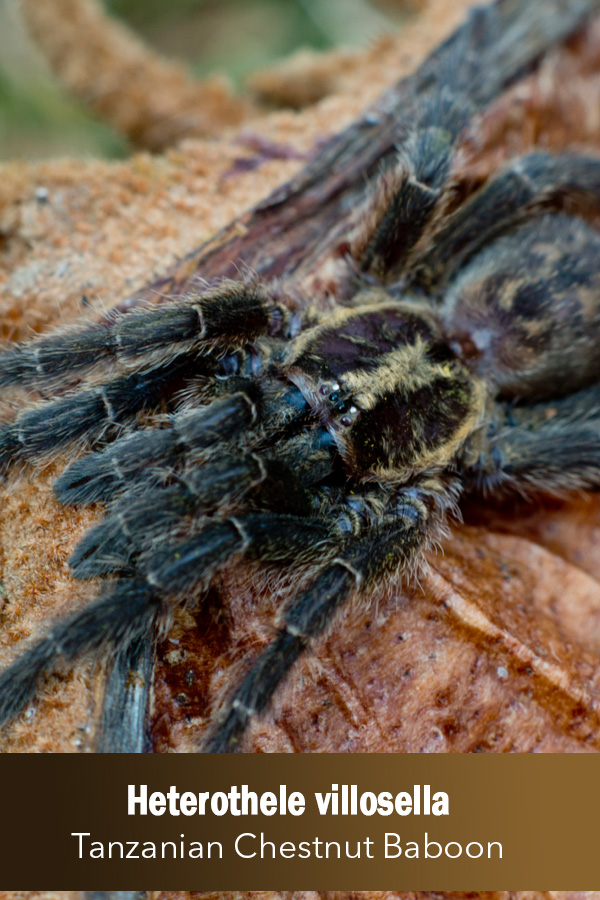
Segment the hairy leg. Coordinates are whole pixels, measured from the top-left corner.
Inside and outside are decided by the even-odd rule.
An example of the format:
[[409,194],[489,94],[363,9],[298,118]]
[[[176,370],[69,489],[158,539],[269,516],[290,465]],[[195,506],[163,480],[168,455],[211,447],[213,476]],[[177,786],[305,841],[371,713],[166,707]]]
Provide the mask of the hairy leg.
[[354,592],[369,587],[370,583],[393,571],[414,567],[443,515],[429,494],[416,487],[400,491],[393,501],[394,511],[344,542],[333,559],[324,567],[311,584],[282,614],[282,625],[274,640],[260,656],[234,691],[226,700],[220,720],[203,749],[207,752],[232,752],[238,749],[245,734],[254,717],[259,716],[267,709],[274,694],[289,675],[299,657],[323,634]]
[[150,486],[142,493],[128,492],[111,507],[103,521],[84,535],[69,561],[76,577],[83,578],[110,575],[131,569],[139,555],[161,546],[183,530],[193,529],[193,520],[225,506],[229,509],[260,489],[261,506],[296,515],[310,515],[315,512],[316,496],[310,493],[294,469],[278,459],[273,459],[253,453],[242,455],[222,454],[206,461],[205,465],[180,473],[170,484]]
[[[270,392],[251,379],[235,378],[223,383],[223,389],[233,391],[215,399],[203,408],[177,412],[166,421],[163,428],[147,428],[119,439],[101,451],[88,454],[68,467],[54,485],[55,494],[62,503],[73,504],[109,501],[125,491],[136,492],[190,466],[201,465],[207,452],[222,444],[224,449],[232,442],[242,443],[250,448],[272,429],[276,434],[279,445],[283,440],[277,429],[285,429],[305,418],[310,425],[310,416],[306,402],[297,389],[272,382]],[[304,453],[311,453],[308,446]]]
[[594,386],[560,399],[521,407],[499,405],[495,419],[487,434],[484,447],[471,473],[477,489],[489,490],[516,489],[527,492],[547,491],[564,492],[580,489],[600,489],[600,386]]
[[119,590],[109,589],[97,600],[81,611],[60,621],[41,639],[29,647],[6,669],[0,674],[0,725],[18,715],[34,697],[42,681],[58,667],[61,662],[72,663],[84,653],[100,649],[112,648],[122,653],[135,642],[147,640],[163,614],[162,603],[149,584],[133,580],[120,583]]
[[135,641],[151,633],[153,628],[167,617],[173,606],[186,602],[193,593],[205,588],[216,571],[229,563],[234,556],[279,562],[319,560],[333,552],[336,542],[330,530],[319,521],[266,513],[257,513],[238,519],[209,520],[201,523],[195,534],[150,551],[138,561],[135,576],[108,584],[101,597],[85,609],[59,622],[43,637],[31,646],[0,674],[0,724],[17,715],[33,697],[41,681],[55,670],[63,661],[72,662],[87,651],[101,649],[123,652]]
[[185,383],[183,379],[193,373],[192,361],[183,356],[174,362],[152,370],[119,377],[22,412],[13,423],[0,426],[0,475],[14,464],[48,458],[68,445],[85,444],[101,439],[112,427],[120,429],[133,423],[141,413],[158,410],[169,392]]
[[429,288],[439,285],[442,280],[447,284],[459,268],[482,247],[499,234],[515,226],[534,210],[552,205],[564,199],[578,196],[600,202],[600,159],[568,154],[556,156],[540,152],[515,159],[506,166],[449,218],[441,229],[434,230],[427,248],[411,263],[411,280]]
[[218,444],[226,443],[254,424],[258,416],[257,403],[246,392],[237,392],[223,398],[218,399],[203,409],[178,413],[172,416],[166,428],[145,429],[116,441],[103,451],[89,454],[66,469],[55,483],[54,490],[58,499],[65,504],[83,504],[109,500],[125,490],[148,482],[150,471],[174,469],[184,461],[198,453]]
[[189,295],[153,308],[140,310],[120,315],[107,324],[68,329],[16,346],[0,355],[0,386],[18,385],[38,387],[54,386],[64,378],[107,362],[125,372],[141,368],[154,369],[182,355],[215,353],[220,354],[239,347],[265,334],[283,334],[290,319],[290,312],[274,299],[268,287],[255,283],[223,281],[218,287]]
[[[503,3],[473,9],[467,21],[434,56],[432,64],[437,64],[436,78],[443,88],[431,96],[426,92],[415,98],[411,116],[405,117],[397,142],[398,154],[396,161],[385,170],[365,217],[367,222],[353,243],[351,252],[359,272],[388,282],[397,280],[403,273],[412,251],[433,218],[438,202],[443,196],[458,138],[475,114],[494,98],[506,79],[508,71],[518,67],[513,57],[518,46],[524,51],[531,43],[532,18],[535,14],[534,5]],[[549,16],[542,28],[552,27]],[[531,64],[531,58],[520,64]]]

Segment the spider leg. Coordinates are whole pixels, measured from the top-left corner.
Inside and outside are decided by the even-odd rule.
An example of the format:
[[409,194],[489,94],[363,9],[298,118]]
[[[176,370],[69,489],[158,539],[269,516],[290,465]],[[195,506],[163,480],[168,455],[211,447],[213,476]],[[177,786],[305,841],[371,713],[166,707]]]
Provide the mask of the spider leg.
[[448,174],[453,146],[458,135],[466,125],[469,115],[469,104],[443,90],[439,103],[426,105],[412,129],[401,143],[396,164],[385,170],[365,216],[365,224],[351,246],[351,254],[360,272],[382,281],[396,280],[411,249],[416,244],[432,216]]
[[181,458],[198,453],[215,445],[227,442],[256,422],[258,415],[256,392],[237,392],[215,400],[205,408],[177,413],[170,418],[169,427],[161,429],[145,429],[117,440],[103,451],[89,454],[66,469],[55,482],[54,489],[57,498],[64,504],[84,504],[108,500],[139,482],[146,483],[148,479],[148,470],[155,471],[156,467],[167,468],[174,467]]
[[76,578],[87,578],[115,573],[130,566],[133,558],[168,539],[184,524],[189,528],[189,519],[212,512],[219,506],[228,505],[260,487],[263,503],[269,500],[269,483],[284,479],[286,492],[296,508],[307,514],[312,512],[311,495],[302,488],[292,469],[287,469],[279,462],[252,453],[244,456],[225,455],[209,462],[200,469],[193,468],[177,477],[175,483],[145,493],[135,498],[126,493],[114,506],[102,522],[85,534],[77,546],[69,561]]
[[442,512],[427,492],[416,487],[403,490],[394,498],[394,514],[385,516],[382,523],[365,528],[358,534],[340,543],[335,557],[321,570],[312,583],[282,614],[283,624],[274,640],[253,665],[243,680],[226,701],[221,721],[207,741],[205,752],[232,752],[237,749],[252,719],[266,710],[275,692],[313,641],[324,633],[338,612],[347,602],[356,589],[367,587],[373,581],[399,569],[408,569],[416,563]]
[[275,399],[265,396],[266,392],[252,379],[233,378],[231,387],[232,393],[216,398],[205,408],[181,411],[171,416],[165,428],[149,428],[123,437],[101,451],[89,454],[69,466],[54,483],[56,497],[64,504],[89,503],[108,500],[125,491],[136,493],[189,464],[193,464],[209,450],[220,444],[226,445],[254,427],[265,433],[306,417],[308,408],[305,400],[296,388],[277,385]]
[[407,256],[418,241],[432,217],[448,177],[457,139],[475,113],[488,98],[479,95],[482,84],[480,68],[482,58],[490,58],[488,69],[494,64],[490,61],[497,57],[501,71],[501,60],[506,48],[502,49],[499,37],[503,37],[502,11],[493,5],[473,9],[468,20],[440,57],[438,78],[442,88],[435,95],[415,98],[413,121],[399,137],[397,161],[385,170],[366,214],[366,225],[352,243],[351,254],[359,271],[380,281],[396,281],[404,267]]
[[120,428],[131,423],[142,413],[158,409],[168,391],[181,385],[183,379],[190,374],[190,359],[180,358],[174,362],[152,370],[119,377],[40,405],[21,413],[13,423],[0,426],[0,474],[15,463],[49,457],[63,447],[78,443],[85,443],[99,439],[112,427]]
[[102,712],[94,734],[94,751],[101,753],[137,753],[148,752],[150,743],[147,724],[154,663],[156,636],[156,622],[152,621],[148,630],[123,648],[119,648],[108,660],[102,700]]
[[72,662],[86,652],[110,646],[120,650],[128,647],[136,641],[144,641],[152,631],[161,616],[161,600],[149,584],[137,580],[120,583],[118,591],[110,590],[83,610],[58,622],[45,636],[30,647],[0,674],[0,724],[5,723],[22,711],[35,695],[42,680],[56,668],[60,661]]
[[83,536],[70,559],[70,564],[77,578],[85,578],[107,575],[130,567],[133,559],[141,553],[171,538],[182,526],[189,529],[190,520],[214,511],[218,508],[237,506],[243,497],[260,506],[295,515],[311,516],[322,500],[311,488],[331,471],[334,442],[325,429],[316,428],[307,434],[298,436],[274,450],[267,446],[264,452],[237,453],[217,451],[200,466],[192,464],[165,484],[149,485],[143,493],[128,491],[113,505],[102,522]]
[[192,294],[163,306],[120,315],[108,324],[69,329],[16,346],[0,355],[0,386],[16,385],[33,386],[55,385],[63,376],[96,367],[100,362],[108,362],[126,372],[141,365],[152,370],[181,355],[210,353],[216,350],[221,354],[250,342],[263,335],[282,333],[290,319],[290,312],[275,300],[268,288],[257,283],[223,281],[216,288]]
[[600,200],[600,158],[572,155],[553,156],[539,151],[513,160],[491,179],[447,220],[443,227],[434,231],[427,243],[427,249],[411,263],[411,281],[427,287],[450,281],[455,272],[482,247],[501,232],[515,225],[537,208],[544,207],[573,195]]
[[496,418],[489,430],[483,447],[471,472],[476,487],[481,490],[511,488],[527,492],[565,492],[580,489],[598,489],[600,485],[600,386],[597,385],[560,399],[521,407],[498,406]]
[[457,140],[476,113],[482,110],[512,81],[535,61],[537,54],[531,49],[545,31],[547,37],[568,9],[555,10],[542,25],[534,4],[496,3],[473,9],[466,23],[433,55],[431,62],[437,64],[436,80],[442,87],[433,94],[421,93],[415,98],[412,122],[399,137],[397,162],[386,169],[365,217],[367,224],[352,242],[351,254],[359,271],[380,281],[397,281],[404,273],[410,255],[433,217],[446,185]]
[[116,581],[107,586],[102,596],[83,610],[61,621],[0,674],[0,725],[17,715],[33,697],[40,681],[56,669],[61,661],[71,662],[87,651],[102,648],[110,648],[116,652],[124,652],[131,643],[148,635],[157,624],[165,620],[174,606],[185,601],[193,591],[207,586],[214,573],[236,556],[277,562],[310,560],[327,555],[332,545],[331,530],[315,519],[309,520],[291,516],[258,513],[239,518],[206,521],[195,535],[150,552],[139,560],[136,577]]

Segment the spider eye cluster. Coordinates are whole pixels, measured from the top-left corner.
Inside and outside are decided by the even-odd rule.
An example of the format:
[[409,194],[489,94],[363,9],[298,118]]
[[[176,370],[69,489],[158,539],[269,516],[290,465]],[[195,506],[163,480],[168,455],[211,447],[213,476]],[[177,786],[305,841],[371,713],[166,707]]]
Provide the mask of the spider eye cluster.
[[340,425],[345,428],[351,428],[359,415],[359,410],[355,404],[352,396],[345,394],[340,384],[336,382],[324,382],[319,387],[318,392],[320,396],[327,399],[328,406],[332,413],[338,420]]

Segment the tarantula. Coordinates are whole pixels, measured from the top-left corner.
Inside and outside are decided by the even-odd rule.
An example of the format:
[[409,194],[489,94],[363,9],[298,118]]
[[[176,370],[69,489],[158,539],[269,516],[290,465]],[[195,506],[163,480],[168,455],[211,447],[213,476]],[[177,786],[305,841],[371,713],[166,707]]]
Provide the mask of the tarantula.
[[[518,52],[493,90],[480,90],[485,55],[513,46],[533,5],[502,2],[479,9],[434,56],[438,80],[414,100],[410,115],[398,128],[396,152],[348,233],[347,290],[335,312],[316,318],[296,308],[293,284],[247,278],[204,285],[156,308],[137,308],[96,325],[64,330],[9,349],[0,357],[0,384],[54,390],[88,372],[88,381],[28,410],[0,429],[0,466],[38,459],[76,442],[91,451],[71,464],[55,483],[56,496],[65,504],[108,503],[105,518],[80,541],[70,561],[75,577],[104,579],[98,600],[54,626],[0,675],[0,720],[5,722],[25,708],[43,677],[84,652],[129,646],[169,619],[172,608],[205,590],[215,574],[239,557],[273,567],[294,567],[304,586],[281,612],[278,633],[225,703],[206,750],[236,750],[253,716],[262,713],[300,655],[324,632],[351,596],[392,572],[415,573],[464,493],[511,487],[526,491],[600,487],[600,234],[583,220],[556,208],[564,197],[580,194],[600,200],[600,159],[538,152],[512,161],[449,215],[442,214],[456,140],[480,107],[523,69]],[[569,34],[597,3],[559,4],[563,22],[549,42]],[[170,413],[147,421],[165,403]]]

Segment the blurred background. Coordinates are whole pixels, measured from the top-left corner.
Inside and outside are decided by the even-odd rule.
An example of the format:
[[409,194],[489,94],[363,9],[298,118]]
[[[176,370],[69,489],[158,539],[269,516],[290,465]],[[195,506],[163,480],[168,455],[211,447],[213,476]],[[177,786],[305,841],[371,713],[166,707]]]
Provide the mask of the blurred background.
[[[247,73],[275,62],[301,47],[324,50],[336,47],[360,47],[384,33],[396,29],[419,5],[418,0],[104,0],[105,9],[126,23],[146,42],[161,53],[187,62],[196,78],[215,71],[226,73],[238,87]],[[127,141],[107,126],[98,121],[82,104],[70,98],[57,82],[31,40],[21,19],[17,0],[0,0],[0,159],[36,159],[64,154],[80,156],[124,157],[130,152]]]

